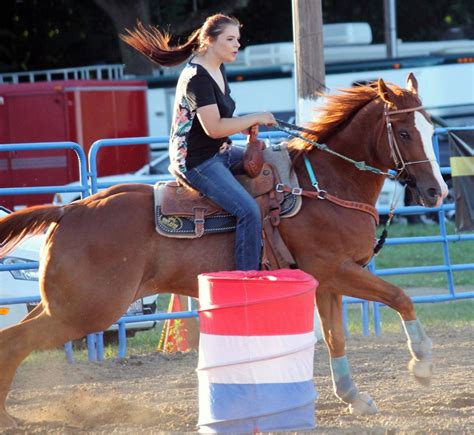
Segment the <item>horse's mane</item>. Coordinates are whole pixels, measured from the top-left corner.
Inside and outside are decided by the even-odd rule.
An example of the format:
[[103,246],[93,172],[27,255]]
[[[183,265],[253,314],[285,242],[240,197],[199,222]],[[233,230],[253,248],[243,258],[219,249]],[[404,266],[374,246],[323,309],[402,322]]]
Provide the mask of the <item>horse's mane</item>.
[[[330,95],[325,93],[318,94],[325,99],[325,104],[315,110],[316,116],[314,120],[305,125],[306,128],[315,132],[313,135],[306,133],[302,135],[323,144],[333,135],[341,130],[352,118],[360,109],[379,96],[383,99],[383,96],[379,94],[377,83],[372,84],[341,89],[339,93]],[[289,150],[300,154],[311,149],[312,145],[300,139],[294,139],[289,142]],[[409,98],[413,99],[414,94],[392,83],[387,84],[397,97]]]

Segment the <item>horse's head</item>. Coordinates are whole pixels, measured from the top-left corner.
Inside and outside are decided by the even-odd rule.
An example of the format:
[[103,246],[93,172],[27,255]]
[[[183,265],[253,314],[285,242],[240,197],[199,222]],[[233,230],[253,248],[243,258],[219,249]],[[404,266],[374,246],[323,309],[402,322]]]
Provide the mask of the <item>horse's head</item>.
[[442,177],[435,155],[432,142],[434,128],[429,116],[423,108],[418,93],[418,82],[411,72],[407,79],[407,89],[387,86],[381,78],[378,82],[378,94],[385,104],[384,113],[385,126],[378,147],[378,156],[387,166],[396,168],[402,181],[410,188],[417,203],[429,207],[439,206],[448,192],[447,186]]

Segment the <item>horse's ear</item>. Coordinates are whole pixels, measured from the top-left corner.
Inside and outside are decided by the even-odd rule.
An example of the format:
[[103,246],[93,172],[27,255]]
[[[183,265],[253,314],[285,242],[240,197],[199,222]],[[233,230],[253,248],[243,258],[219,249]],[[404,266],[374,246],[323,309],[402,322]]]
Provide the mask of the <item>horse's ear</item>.
[[417,80],[412,72],[410,72],[407,78],[407,90],[416,95],[418,94],[418,84]]
[[387,86],[382,78],[379,78],[377,83],[378,87],[378,93],[379,95],[386,103],[393,104],[393,99],[394,95],[392,90]]

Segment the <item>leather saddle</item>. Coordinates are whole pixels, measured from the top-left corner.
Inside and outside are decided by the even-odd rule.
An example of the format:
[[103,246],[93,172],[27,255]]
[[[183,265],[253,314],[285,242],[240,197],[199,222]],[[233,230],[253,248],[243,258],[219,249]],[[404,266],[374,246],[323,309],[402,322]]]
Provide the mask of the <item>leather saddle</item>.
[[[262,267],[269,269],[292,267],[295,262],[280,236],[278,229],[281,212],[283,217],[290,217],[297,213],[301,205],[301,198],[290,195],[277,191],[276,186],[281,182],[279,171],[290,174],[290,168],[291,162],[286,148],[279,146],[272,150],[266,148],[264,143],[256,139],[256,134],[251,134],[243,160],[243,166],[246,174],[235,177],[255,199],[260,208],[263,221],[263,235],[264,247],[262,259]],[[235,230],[236,220],[233,216],[178,177],[176,181],[156,183],[155,188],[155,218],[156,228],[159,233],[167,237],[190,238],[197,238],[207,234],[223,232]],[[280,167],[278,171],[269,161],[272,161]],[[263,157],[266,152],[267,158]]]
[[[161,214],[164,216],[180,216],[193,218],[195,225],[195,237],[201,237],[204,233],[204,225],[205,219],[212,216],[223,215],[227,213],[219,206],[195,189],[181,182],[173,181],[163,183],[158,186],[159,192],[157,200],[161,207]],[[267,194],[271,197],[272,206],[277,207],[282,201],[284,195],[273,190],[276,184],[274,171],[270,164],[264,163],[260,172],[255,178],[250,178],[244,174],[236,177],[238,180],[253,197],[257,199],[261,196]]]
[[[167,237],[186,238],[197,238],[207,234],[226,232],[235,230],[236,218],[196,190],[180,182],[172,181],[155,185],[155,218],[156,228],[159,233]],[[263,163],[260,173],[254,178],[243,175],[236,178],[256,200],[260,208],[263,221],[263,243],[262,268],[269,269],[291,268],[295,267],[295,262],[279,233],[278,228],[282,206],[285,201],[285,194],[276,191],[275,187],[279,182],[279,175],[269,163]],[[290,206],[291,210],[298,209],[301,204],[295,202]],[[288,198],[297,201],[299,198]]]

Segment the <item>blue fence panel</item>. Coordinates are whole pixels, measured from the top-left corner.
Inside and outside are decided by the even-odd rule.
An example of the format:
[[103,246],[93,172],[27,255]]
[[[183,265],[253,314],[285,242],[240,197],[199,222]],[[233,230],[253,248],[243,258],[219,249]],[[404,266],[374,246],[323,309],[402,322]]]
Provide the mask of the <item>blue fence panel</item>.
[[[426,273],[445,272],[448,278],[448,295],[418,296],[412,298],[416,303],[437,302],[457,299],[474,298],[474,292],[456,293],[452,275],[453,271],[474,270],[474,264],[451,264],[448,247],[450,242],[474,240],[474,234],[447,235],[446,231],[445,212],[454,210],[454,204],[445,204],[438,208],[432,209],[416,206],[396,208],[395,214],[406,215],[430,212],[437,212],[439,217],[440,236],[387,238],[386,245],[395,245],[421,243],[443,243],[444,264],[427,266],[386,269],[377,269],[375,259],[368,265],[372,272],[380,276],[396,275],[416,273]],[[1,145],[3,151],[13,151],[47,149],[73,149],[78,154],[81,181],[79,186],[50,186],[15,188],[0,188],[0,195],[26,194],[60,192],[81,192],[85,197],[120,181],[102,183],[98,180],[97,165],[97,153],[104,147],[155,143],[168,144],[168,136],[152,137],[113,139],[105,139],[97,141],[93,144],[89,153],[89,168],[87,172],[86,161],[82,148],[77,144],[71,142],[27,144],[11,144]],[[163,313],[140,316],[125,316],[117,321],[119,341],[119,356],[124,358],[126,351],[125,323],[162,320],[197,316],[195,309],[187,312],[173,313]],[[88,352],[90,360],[102,360],[104,356],[103,347],[103,333],[88,335]],[[364,335],[369,335],[369,302],[346,296],[343,300],[345,319],[347,304],[359,303],[361,308],[362,331]],[[434,139],[435,151],[438,156],[438,136],[451,131],[473,131],[474,127],[461,128],[436,129]],[[380,311],[381,303],[373,303],[374,329],[377,335],[381,334]],[[5,266],[0,265],[0,271],[6,270],[33,269],[38,267],[36,261],[19,265]],[[271,141],[280,140],[287,137],[283,132],[268,132],[260,133],[259,138]],[[40,301],[36,298],[12,298],[0,300],[0,303],[9,304]],[[158,180],[172,180],[171,174],[151,176],[147,179],[141,179],[141,182],[154,183]],[[68,360],[73,361],[71,342],[65,345]],[[241,134],[230,137],[236,141],[244,141],[247,137]],[[443,167],[440,171],[444,174],[450,174],[450,167]],[[380,214],[387,214],[389,209],[379,209]]]
[[[92,194],[97,193],[99,189],[109,187],[118,182],[110,183],[101,183],[97,180],[99,176],[97,166],[97,155],[100,150],[105,147],[118,146],[137,145],[155,143],[160,144],[168,144],[169,140],[168,136],[154,136],[150,137],[127,138],[121,139],[103,139],[95,141],[92,145],[89,151],[89,171],[91,179],[91,190]],[[141,182],[145,183],[154,184],[158,179],[167,180],[174,178],[168,173],[167,175],[150,177],[150,179],[146,180],[141,179]]]
[[14,151],[18,152],[25,151],[58,150],[69,149],[74,151],[78,158],[80,180],[79,181],[79,186],[46,186],[20,187],[0,188],[0,196],[9,195],[36,194],[52,193],[71,192],[81,192],[85,196],[89,195],[89,189],[86,157],[83,149],[79,144],[72,142],[44,142],[40,143],[28,143],[6,144],[0,144],[0,148],[1,152]]

